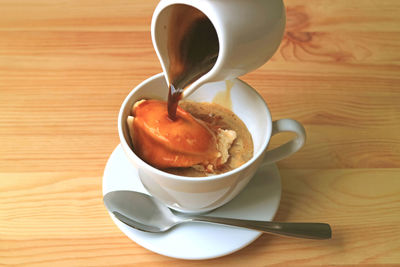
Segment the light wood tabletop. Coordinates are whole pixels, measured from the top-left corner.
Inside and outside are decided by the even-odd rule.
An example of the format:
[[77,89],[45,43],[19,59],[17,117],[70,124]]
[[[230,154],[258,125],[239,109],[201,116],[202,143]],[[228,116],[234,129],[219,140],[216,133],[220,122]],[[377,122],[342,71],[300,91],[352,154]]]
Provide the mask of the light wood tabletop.
[[[266,65],[241,78],[259,91],[270,107],[274,119],[293,118],[305,125],[308,137],[305,147],[294,155],[278,163],[282,179],[282,197],[275,221],[317,221],[330,223],[333,229],[333,239],[328,241],[302,240],[265,234],[240,251],[220,258],[202,261],[186,261],[158,255],[134,243],[115,226],[102,203],[102,176],[107,159],[119,142],[117,131],[117,115],[123,99],[141,81],[162,71],[150,38],[150,25],[152,13],[158,1],[130,0],[79,0],[59,1],[0,0],[0,266],[112,266],[116,265],[177,266],[207,266],[328,265],[396,265],[400,263],[400,0],[286,0],[287,16],[286,32],[279,50]],[[272,147],[279,144],[292,136],[284,134],[273,138]]]

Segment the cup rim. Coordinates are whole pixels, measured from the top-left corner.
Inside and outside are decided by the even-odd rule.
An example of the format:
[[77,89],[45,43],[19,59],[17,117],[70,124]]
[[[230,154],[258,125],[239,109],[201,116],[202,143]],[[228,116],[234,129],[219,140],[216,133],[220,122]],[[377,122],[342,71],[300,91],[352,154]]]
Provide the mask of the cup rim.
[[164,73],[159,73],[152,76],[143,81],[134,88],[126,97],[121,105],[118,117],[118,132],[120,141],[123,148],[128,157],[135,161],[139,165],[148,168],[154,173],[170,179],[188,182],[195,182],[215,180],[219,180],[224,178],[235,174],[240,172],[245,169],[251,165],[261,157],[262,157],[266,150],[270,140],[272,133],[272,121],[271,114],[267,105],[263,97],[252,87],[248,84],[239,78],[235,78],[232,80],[236,80],[242,83],[252,89],[261,100],[265,108],[265,112],[270,119],[266,121],[267,125],[267,134],[264,139],[262,143],[261,147],[256,154],[253,154],[252,158],[240,166],[234,169],[224,173],[209,176],[199,177],[195,177],[183,176],[169,173],[156,168],[147,163],[134,153],[132,149],[127,141],[124,136],[123,129],[123,123],[127,123],[123,119],[123,114],[125,109],[128,108],[127,105],[129,101],[136,92],[145,85],[156,79],[164,79]]

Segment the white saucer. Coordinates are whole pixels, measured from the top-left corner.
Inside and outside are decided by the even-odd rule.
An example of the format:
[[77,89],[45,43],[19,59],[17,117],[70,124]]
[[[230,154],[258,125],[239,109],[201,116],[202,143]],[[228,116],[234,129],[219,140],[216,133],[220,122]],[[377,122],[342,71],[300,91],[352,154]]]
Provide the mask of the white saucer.
[[[206,223],[188,223],[180,225],[165,233],[147,233],[132,228],[121,222],[110,214],[114,222],[126,236],[141,246],[156,253],[174,258],[196,260],[215,258],[229,254],[241,249],[248,245],[262,234],[258,231]],[[244,190],[234,199],[224,206],[208,214],[214,216],[260,220],[272,220],[278,208],[281,195],[281,184],[279,170],[275,164],[262,166]],[[103,179],[103,195],[113,190],[130,190],[148,193],[141,183],[136,168],[134,168],[126,157],[120,145],[118,145],[111,155],[105,168]]]

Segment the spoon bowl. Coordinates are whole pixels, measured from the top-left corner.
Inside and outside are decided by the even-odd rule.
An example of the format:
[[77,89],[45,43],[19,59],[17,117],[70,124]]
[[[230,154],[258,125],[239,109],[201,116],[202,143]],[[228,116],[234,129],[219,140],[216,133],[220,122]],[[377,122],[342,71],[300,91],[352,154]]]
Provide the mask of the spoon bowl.
[[118,219],[124,223],[136,229],[147,232],[158,233],[167,231],[177,225],[182,223],[193,222],[205,222],[214,223],[246,228],[274,234],[295,237],[313,239],[331,239],[331,229],[329,225],[325,223],[292,223],[276,222],[223,218],[179,213],[175,214],[166,206],[156,199],[146,194],[138,192],[121,190],[123,191],[113,191],[106,194],[103,199],[105,205],[110,212]]

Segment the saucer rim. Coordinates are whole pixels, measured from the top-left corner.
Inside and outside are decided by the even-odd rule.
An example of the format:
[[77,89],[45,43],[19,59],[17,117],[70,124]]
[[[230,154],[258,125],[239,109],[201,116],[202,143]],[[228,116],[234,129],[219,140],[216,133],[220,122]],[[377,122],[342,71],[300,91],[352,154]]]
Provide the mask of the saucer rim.
[[[232,254],[246,247],[252,243],[263,234],[262,232],[249,229],[234,229],[234,227],[228,226],[214,225],[218,227],[228,228],[233,231],[244,231],[249,235],[247,241],[246,241],[237,247],[223,252],[216,252],[202,256],[190,255],[180,256],[173,253],[168,253],[161,247],[155,248],[150,245],[150,242],[143,242],[146,238],[139,237],[135,234],[131,234],[135,232],[142,233],[141,231],[132,228],[117,219],[112,213],[108,212],[108,213],[113,221],[122,233],[128,237],[131,241],[144,248],[155,253],[172,258],[186,260],[204,260],[217,258]],[[275,162],[270,164],[261,164],[259,168],[274,168],[274,173],[276,173],[279,185],[279,189],[277,193],[277,197],[278,201],[276,207],[273,208],[273,212],[270,214],[271,220],[274,218],[279,208],[282,192],[282,183],[279,169]],[[121,145],[122,144],[118,144],[109,157],[106,163],[102,179],[102,195],[104,196],[107,191],[105,187],[106,171],[114,155],[120,151],[129,163],[130,162]],[[148,234],[161,236],[166,235],[166,233],[145,233]],[[191,227],[196,227],[197,222],[191,223]],[[137,170],[135,166],[131,164],[131,167]],[[141,185],[140,178],[137,177]],[[145,188],[146,193],[150,195]],[[172,229],[173,231],[177,229]]]

